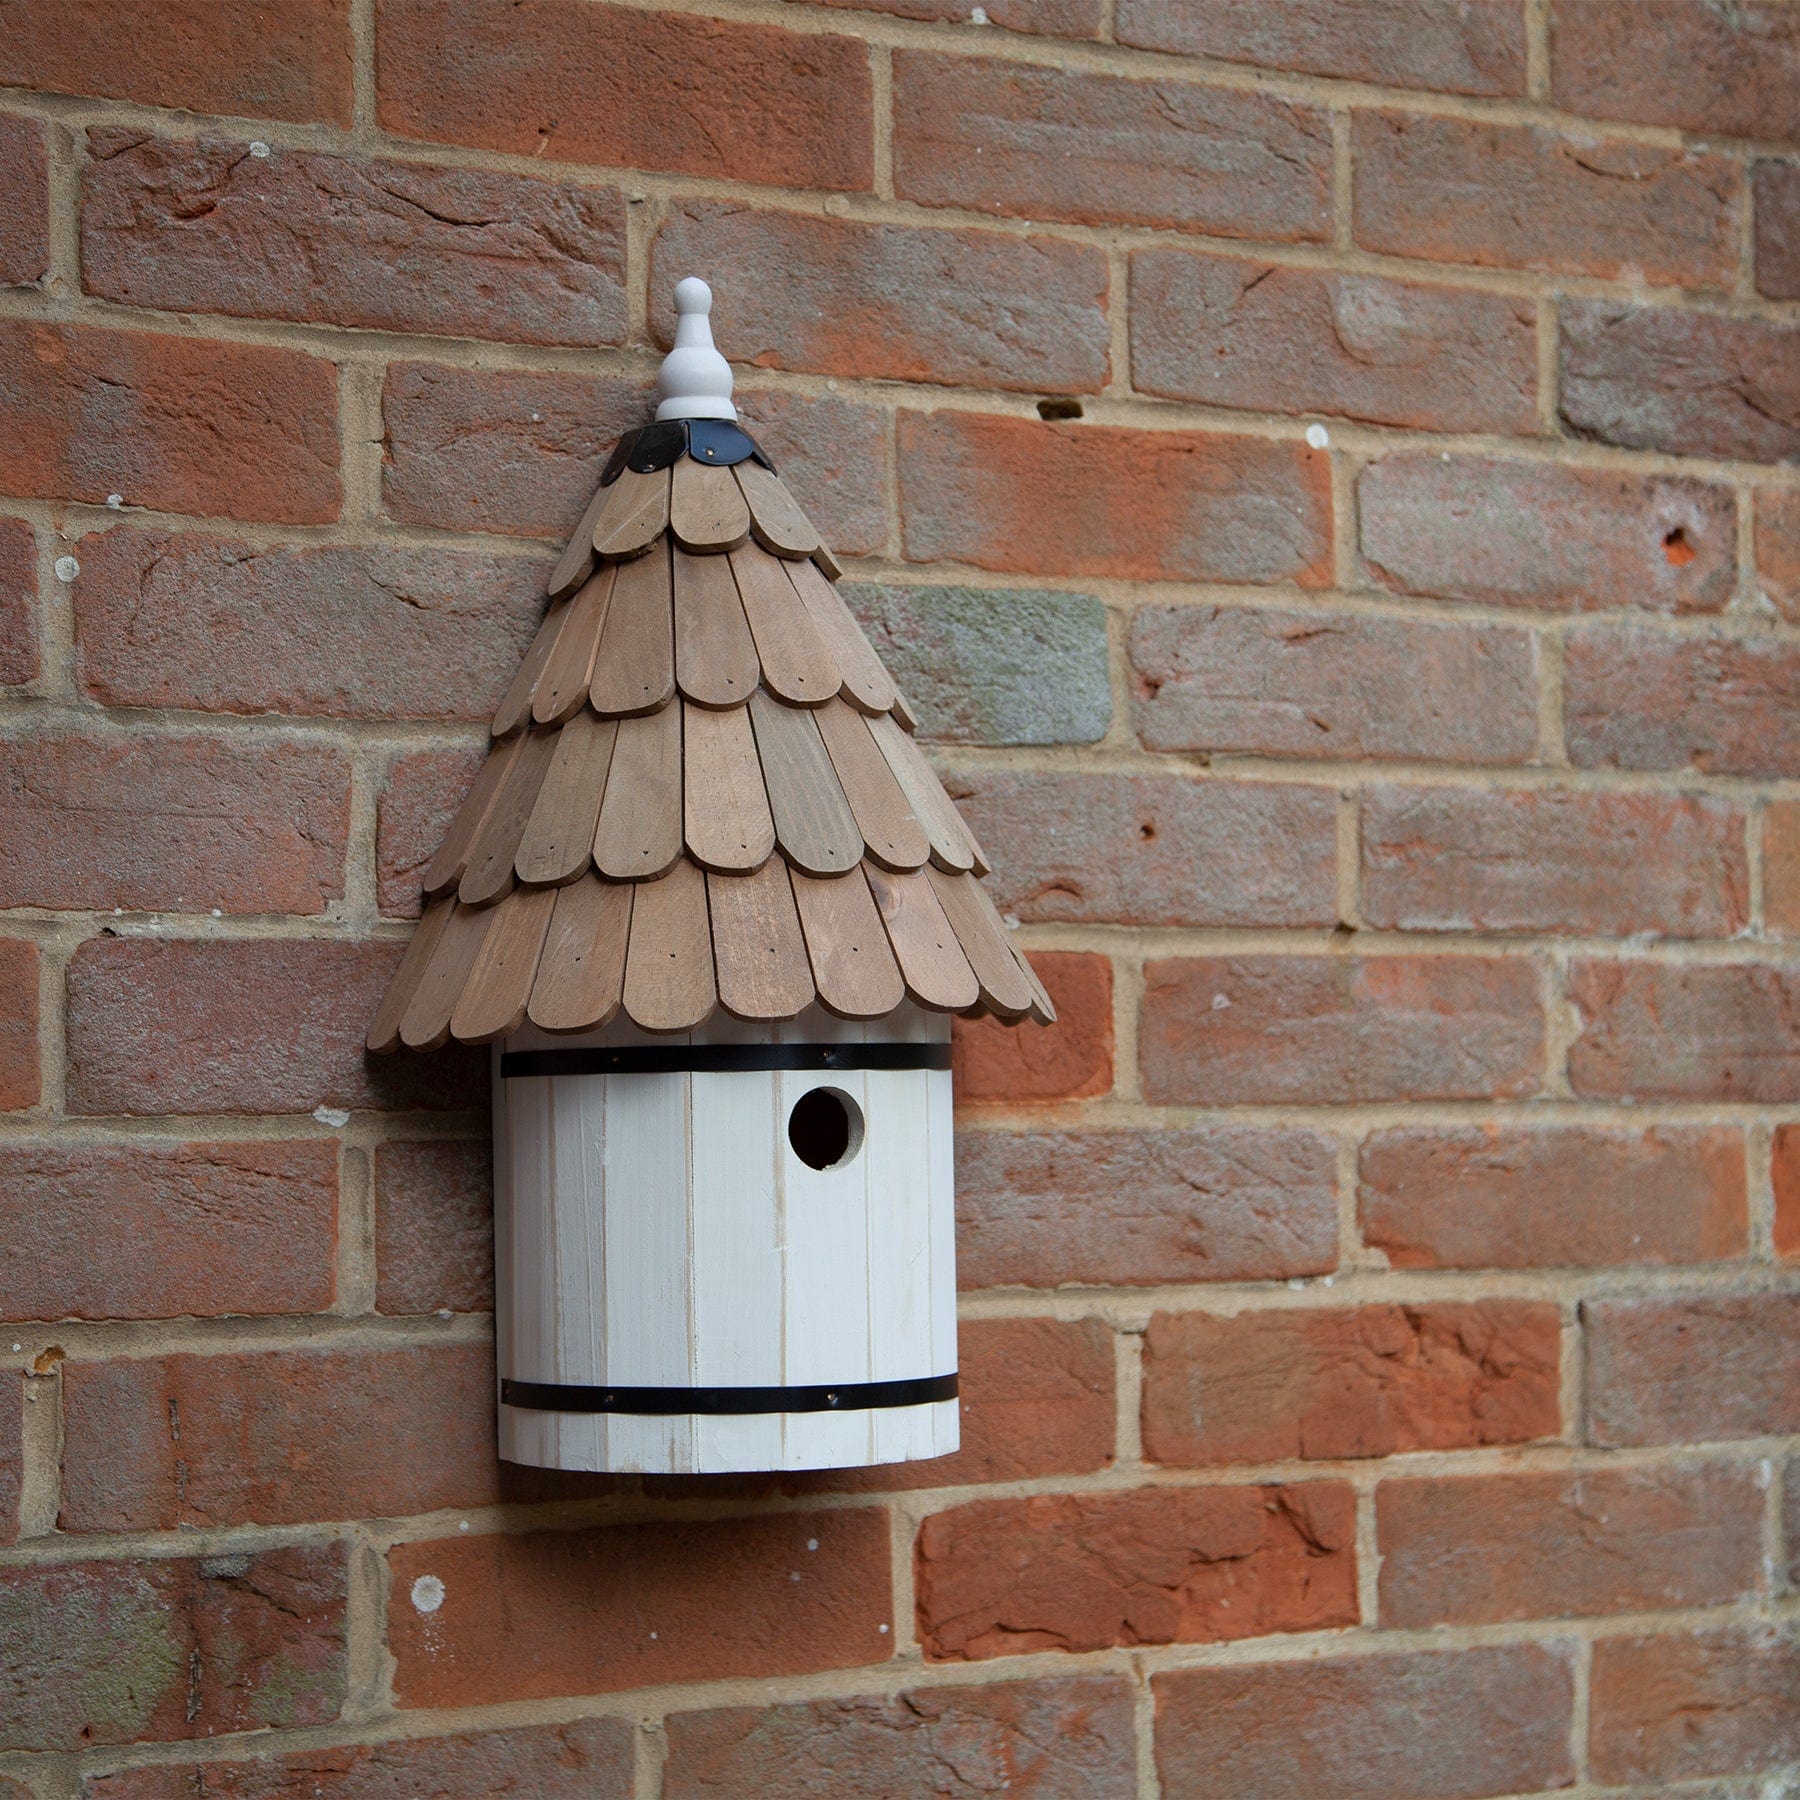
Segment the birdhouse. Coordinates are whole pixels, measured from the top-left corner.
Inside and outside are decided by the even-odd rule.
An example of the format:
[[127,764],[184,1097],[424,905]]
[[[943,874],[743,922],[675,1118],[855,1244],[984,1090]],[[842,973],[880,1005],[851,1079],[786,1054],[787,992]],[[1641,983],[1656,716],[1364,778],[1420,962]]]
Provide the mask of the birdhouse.
[[852,1466],[939,1456],[958,1447],[950,1017],[1050,1020],[1052,1005],[982,888],[983,854],[914,741],[914,718],[834,585],[839,570],[769,459],[736,421],[730,367],[712,345],[709,288],[692,278],[677,286],[678,334],[659,376],[656,420],[621,439],[550,582],[548,613],[493,722],[491,752],[424,877],[425,913],[368,1037],[373,1051],[430,1050],[452,1040],[493,1045],[499,1444],[504,1459],[558,1469],[686,1473]]

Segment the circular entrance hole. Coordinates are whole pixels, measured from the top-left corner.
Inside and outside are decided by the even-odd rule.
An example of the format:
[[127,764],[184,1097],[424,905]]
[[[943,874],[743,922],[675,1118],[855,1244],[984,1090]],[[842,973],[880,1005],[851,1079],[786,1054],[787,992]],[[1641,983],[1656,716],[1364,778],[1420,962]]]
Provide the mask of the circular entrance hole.
[[828,1170],[850,1162],[861,1150],[864,1132],[863,1112],[853,1098],[841,1090],[827,1087],[810,1090],[795,1103],[788,1122],[788,1138],[795,1155],[811,1169]]

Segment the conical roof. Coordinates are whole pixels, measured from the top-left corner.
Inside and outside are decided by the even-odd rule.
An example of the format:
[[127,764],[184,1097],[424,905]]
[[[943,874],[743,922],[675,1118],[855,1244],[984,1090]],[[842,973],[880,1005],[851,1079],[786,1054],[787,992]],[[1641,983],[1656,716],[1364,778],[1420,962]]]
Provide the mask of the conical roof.
[[919,749],[904,701],[835,587],[836,565],[768,459],[736,424],[717,417],[663,419],[623,438],[550,583],[548,613],[493,721],[491,753],[425,875],[426,912],[368,1036],[374,1051],[488,1041],[530,1022],[550,1032],[594,1031],[622,1014],[647,1031],[689,1031],[720,1009],[747,1022],[789,1020],[816,1002],[843,1018],[878,1019],[910,1001],[933,1011],[1050,1021],[1054,1008],[982,888],[983,854]]

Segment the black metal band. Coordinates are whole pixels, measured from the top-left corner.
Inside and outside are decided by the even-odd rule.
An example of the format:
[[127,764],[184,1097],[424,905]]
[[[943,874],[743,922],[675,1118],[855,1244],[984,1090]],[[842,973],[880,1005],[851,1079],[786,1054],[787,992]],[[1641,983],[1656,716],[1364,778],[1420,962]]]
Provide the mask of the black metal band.
[[501,1401],[516,1408],[584,1414],[611,1413],[646,1415],[800,1413],[905,1407],[954,1399],[959,1391],[959,1375],[955,1372],[935,1377],[828,1385],[752,1387],[605,1387],[502,1380]]
[[614,1048],[580,1047],[502,1053],[500,1071],[502,1078],[634,1073],[727,1072],[785,1070],[818,1071],[950,1069],[951,1045],[940,1043],[885,1043],[628,1046]]

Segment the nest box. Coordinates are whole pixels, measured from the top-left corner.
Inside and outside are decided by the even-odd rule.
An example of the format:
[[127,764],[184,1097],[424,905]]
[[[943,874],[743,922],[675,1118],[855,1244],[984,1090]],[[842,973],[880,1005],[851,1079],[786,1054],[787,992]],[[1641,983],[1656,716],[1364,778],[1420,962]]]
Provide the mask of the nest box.
[[950,1017],[1050,1018],[1051,1003],[982,889],[983,854],[915,743],[908,708],[834,585],[838,569],[766,455],[736,423],[730,367],[712,345],[709,288],[692,278],[677,286],[678,335],[660,373],[656,420],[621,440],[550,584],[548,613],[493,722],[491,753],[425,876],[426,912],[368,1036],[373,1050],[429,1050],[451,1040],[494,1044],[499,1454],[512,1461],[562,1469],[693,1473],[863,1465],[937,1456],[957,1448]]

